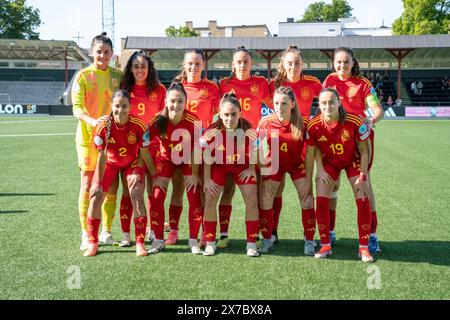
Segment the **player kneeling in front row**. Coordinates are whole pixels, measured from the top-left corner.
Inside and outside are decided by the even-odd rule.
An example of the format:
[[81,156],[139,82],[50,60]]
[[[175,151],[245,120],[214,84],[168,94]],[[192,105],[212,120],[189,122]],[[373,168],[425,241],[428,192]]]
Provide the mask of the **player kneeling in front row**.
[[94,176],[94,181],[91,189],[87,223],[88,229],[89,245],[83,256],[96,256],[98,249],[98,231],[101,218],[101,208],[106,192],[121,171],[126,176],[134,212],[135,233],[136,241],[136,255],[146,257],[147,253],[144,243],[147,220],[144,198],[145,179],[143,167],[138,165],[138,156],[139,152],[151,174],[154,174],[154,166],[147,147],[150,139],[146,126],[141,120],[129,114],[130,108],[130,97],[127,91],[119,90],[114,93],[112,103],[112,112],[108,119],[99,123],[96,128],[94,142],[99,153],[97,165]]
[[321,113],[309,122],[307,129],[308,134],[306,160],[306,176],[307,188],[304,197],[311,193],[313,167],[315,150],[317,147],[321,152],[323,167],[329,178],[324,180],[320,179],[316,180],[317,195],[316,213],[319,232],[322,246],[319,252],[315,253],[315,258],[324,258],[332,254],[330,242],[330,231],[329,199],[334,187],[338,181],[340,171],[345,170],[349,181],[352,187],[357,207],[357,219],[359,234],[359,249],[358,256],[365,262],[372,262],[373,258],[370,254],[368,248],[368,242],[370,234],[371,218],[369,195],[369,188],[367,177],[369,159],[368,138],[370,134],[370,130],[360,117],[346,113],[339,99],[338,93],[334,89],[328,88],[322,90],[319,97],[319,106]]
[[262,142],[267,141],[269,152],[266,158],[271,160],[271,166],[261,170],[262,179],[261,184],[260,211],[260,229],[264,238],[259,252],[266,253],[272,250],[273,244],[271,240],[274,221],[274,200],[285,173],[289,173],[299,196],[302,209],[302,218],[305,242],[304,255],[314,255],[316,244],[314,240],[315,227],[316,223],[313,199],[312,193],[302,196],[305,192],[305,169],[302,152],[306,138],[305,128],[298,108],[294,91],[289,87],[280,86],[274,93],[273,102],[275,113],[262,119],[258,127],[258,135]]
[[239,186],[246,208],[247,255],[251,257],[259,256],[256,246],[256,239],[258,232],[258,218],[257,189],[255,168],[256,156],[254,162],[250,162],[250,153],[253,149],[253,144],[256,139],[256,133],[242,116],[240,102],[233,93],[226,93],[221,100],[220,106],[219,119],[207,129],[201,140],[201,144],[204,149],[204,185],[205,197],[204,220],[203,224],[206,236],[206,245],[203,255],[208,256],[214,255],[216,250],[217,205],[228,175],[231,175],[235,183]]

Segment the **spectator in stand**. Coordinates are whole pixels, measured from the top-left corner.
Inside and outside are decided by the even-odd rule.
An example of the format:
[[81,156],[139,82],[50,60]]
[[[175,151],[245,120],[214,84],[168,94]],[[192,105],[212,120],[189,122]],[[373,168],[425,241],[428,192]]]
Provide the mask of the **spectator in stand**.
[[381,89],[383,85],[383,83],[382,76],[377,78],[376,86],[376,90],[381,90]]
[[380,92],[378,96],[379,100],[381,106],[384,106],[385,104],[384,97],[381,90],[380,91]]
[[416,86],[417,90],[417,94],[420,95],[422,94],[423,84],[420,80],[419,80]]
[[370,83],[371,81],[373,84],[374,80],[375,82],[374,75],[373,71],[370,71],[369,76]]
[[416,96],[418,93],[418,92],[416,80],[414,80],[411,84],[411,90]]
[[442,82],[441,88],[443,91],[448,90],[450,85],[449,82],[448,77],[446,76],[442,79],[441,84]]
[[395,106],[397,107],[401,107],[402,105],[402,101],[400,97],[398,97],[395,102]]
[[394,102],[392,98],[392,96],[389,96],[386,104],[388,105],[386,106],[392,106]]

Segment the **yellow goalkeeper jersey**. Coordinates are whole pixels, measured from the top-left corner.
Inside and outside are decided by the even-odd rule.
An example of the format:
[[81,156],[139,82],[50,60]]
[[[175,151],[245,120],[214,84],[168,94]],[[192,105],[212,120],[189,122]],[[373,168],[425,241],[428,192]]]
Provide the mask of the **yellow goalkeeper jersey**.
[[[83,112],[89,116],[96,119],[102,116],[110,114],[111,108],[111,104],[112,94],[119,88],[123,74],[120,70],[110,67],[104,71],[95,68],[93,64],[79,71],[73,84],[72,91],[73,112],[74,116],[78,118]],[[85,122],[80,120],[78,124],[76,136],[76,143],[82,145],[88,145],[92,143],[95,129]]]

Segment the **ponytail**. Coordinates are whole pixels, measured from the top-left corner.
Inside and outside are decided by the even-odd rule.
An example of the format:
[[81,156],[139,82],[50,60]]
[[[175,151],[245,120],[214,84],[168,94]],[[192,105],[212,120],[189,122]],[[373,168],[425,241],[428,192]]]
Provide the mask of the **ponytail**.
[[[166,104],[164,108],[156,117],[156,124],[159,130],[161,139],[162,138],[167,138],[167,129],[169,114],[169,112]],[[182,84],[177,82],[172,82],[166,92],[166,98],[170,91],[175,91],[173,90],[180,92],[184,95],[186,101],[187,97],[187,94]]]
[[[339,114],[339,122],[341,125],[344,124],[347,118],[347,113],[342,104],[340,100],[338,92],[335,89],[331,88],[325,88],[321,90],[320,94],[324,93],[325,92],[329,92],[333,93],[337,100],[339,104],[339,110],[338,108]],[[320,108],[317,108],[318,111],[320,111]]]
[[[233,60],[235,55],[235,54],[239,52],[246,52],[252,59],[252,55],[250,51],[244,46],[239,46],[235,51],[234,49],[233,56]],[[230,74],[229,79],[235,78],[236,76],[236,71],[234,67],[232,65],[232,70]]]
[[281,84],[287,80],[287,73],[283,65],[284,59],[287,53],[291,52],[296,53],[298,54],[302,62],[303,62],[304,58],[302,53],[298,48],[296,45],[290,45],[283,53],[280,59],[280,62],[278,68],[277,74],[274,79],[275,88],[277,88],[281,86]]
[[304,127],[303,121],[299,110],[295,95],[291,87],[285,86],[281,86],[275,90],[274,94],[286,95],[293,102],[294,106],[291,110],[291,118],[290,123],[291,131],[292,135],[295,140],[299,140],[299,139],[303,140],[304,132],[305,132]]
[[[187,74],[185,70],[184,63],[183,61],[183,68],[181,72],[176,76],[175,77],[172,82],[181,83],[186,82],[187,80]],[[186,59],[186,55],[190,53],[194,53],[199,55],[202,57],[202,61],[205,62],[206,60],[205,55],[203,50],[199,49],[188,49],[187,51],[186,49],[184,56],[184,60]]]

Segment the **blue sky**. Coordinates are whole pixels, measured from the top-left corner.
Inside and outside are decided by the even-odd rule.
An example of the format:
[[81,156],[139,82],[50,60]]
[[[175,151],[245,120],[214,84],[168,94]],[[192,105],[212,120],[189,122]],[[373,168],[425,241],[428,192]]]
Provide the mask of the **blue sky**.
[[[266,24],[273,35],[278,32],[278,22],[284,22],[289,17],[299,19],[309,4],[318,1],[296,0],[277,0],[273,1],[263,0],[256,1],[230,0],[193,0],[189,2],[185,0],[157,1],[127,0],[115,0],[115,24],[116,44],[121,37],[132,36],[164,36],[164,30],[170,25],[181,26],[188,20],[193,21],[195,27],[202,27],[207,26],[209,20],[216,20],[219,26],[230,25],[237,25]],[[43,0],[27,0],[28,4],[40,10],[41,18],[44,24],[38,29],[41,39],[74,40],[78,33],[85,39],[80,39],[80,46],[89,47],[91,38],[102,31],[102,0],[79,0],[65,1]],[[353,9],[352,13],[359,21],[362,27],[377,27],[381,25],[383,18],[386,26],[390,26],[403,12],[403,5],[401,0],[390,0],[362,1],[350,0],[349,2]],[[327,4],[332,0],[325,0]]]

